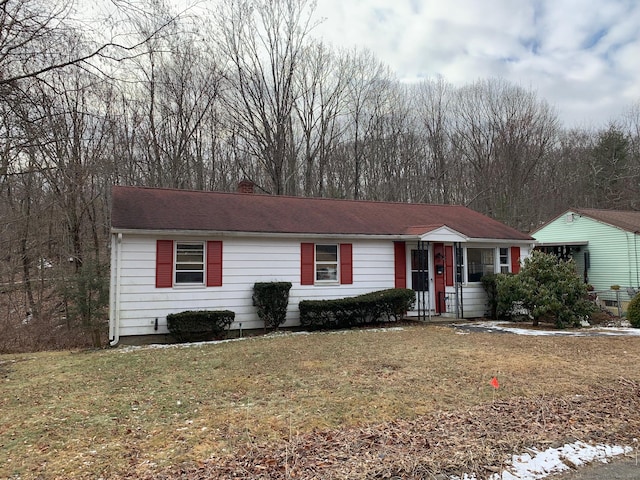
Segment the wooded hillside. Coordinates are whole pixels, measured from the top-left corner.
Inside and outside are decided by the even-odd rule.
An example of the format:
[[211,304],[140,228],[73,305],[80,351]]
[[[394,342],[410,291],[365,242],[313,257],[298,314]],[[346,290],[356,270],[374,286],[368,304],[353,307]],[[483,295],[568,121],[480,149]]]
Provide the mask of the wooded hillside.
[[110,189],[114,184],[230,191],[244,178],[256,183],[257,193],[391,201],[463,204],[526,232],[569,206],[628,209],[640,209],[640,103],[631,106],[616,119],[592,119],[596,129],[576,129],[563,126],[554,107],[531,90],[491,77],[456,88],[442,77],[404,84],[371,51],[339,50],[317,40],[312,34],[317,21],[310,0],[204,2],[184,12],[175,12],[161,2],[116,2],[102,22],[81,20],[72,0],[0,0],[0,253],[0,327],[5,333],[0,350],[103,343],[107,293]]

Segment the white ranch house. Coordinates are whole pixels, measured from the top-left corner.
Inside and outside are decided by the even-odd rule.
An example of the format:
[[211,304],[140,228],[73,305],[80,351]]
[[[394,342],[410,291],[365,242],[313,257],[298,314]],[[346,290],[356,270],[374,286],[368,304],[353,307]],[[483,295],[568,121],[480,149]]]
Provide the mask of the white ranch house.
[[187,310],[233,310],[236,315],[232,329],[263,328],[252,302],[253,285],[257,282],[287,281],[292,283],[286,327],[299,325],[298,302],[304,299],[329,299],[347,297],[378,290],[397,287],[415,289],[417,298],[416,310],[409,313],[425,318],[436,315],[466,318],[482,317],[486,310],[486,296],[480,281],[482,275],[491,272],[518,272],[521,260],[533,249],[533,238],[464,206],[396,203],[259,195],[251,193],[227,193],[115,186],[112,193],[112,220],[109,336],[112,345],[141,336],[168,334],[166,315]]

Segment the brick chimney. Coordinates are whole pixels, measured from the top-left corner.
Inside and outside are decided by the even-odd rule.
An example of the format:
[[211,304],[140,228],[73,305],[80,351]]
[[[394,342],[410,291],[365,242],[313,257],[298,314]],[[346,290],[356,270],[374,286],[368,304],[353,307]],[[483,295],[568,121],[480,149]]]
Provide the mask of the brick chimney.
[[237,188],[237,192],[240,193],[253,194],[254,192],[254,186],[255,184],[251,181],[247,179],[243,179],[238,183]]

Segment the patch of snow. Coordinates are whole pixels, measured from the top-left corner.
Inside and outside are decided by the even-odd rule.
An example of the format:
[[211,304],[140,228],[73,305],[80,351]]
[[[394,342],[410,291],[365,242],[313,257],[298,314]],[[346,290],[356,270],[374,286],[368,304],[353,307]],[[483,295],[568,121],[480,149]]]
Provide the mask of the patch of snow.
[[[519,455],[514,455],[505,470],[500,473],[496,473],[489,477],[489,480],[536,480],[596,461],[608,463],[613,457],[631,452],[633,448],[628,446],[590,445],[580,441],[558,448],[552,448],[542,451],[535,449],[530,449],[530,453],[526,453]],[[465,474],[462,478],[455,476],[449,478],[452,480],[477,480],[475,476]]]
[[586,336],[640,336],[640,329],[635,328],[615,327],[601,327],[587,328],[579,330],[563,330],[559,329],[549,330],[543,330],[511,327],[509,322],[501,321],[485,321],[459,325],[451,324],[454,326],[458,326],[465,329],[478,329],[494,331],[500,331],[529,336],[571,336],[575,337]]

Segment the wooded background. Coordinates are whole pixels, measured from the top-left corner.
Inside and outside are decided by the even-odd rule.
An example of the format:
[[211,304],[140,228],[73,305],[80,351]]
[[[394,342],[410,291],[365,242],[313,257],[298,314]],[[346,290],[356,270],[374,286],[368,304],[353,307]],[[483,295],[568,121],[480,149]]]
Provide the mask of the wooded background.
[[110,188],[115,184],[233,192],[242,178],[255,182],[257,193],[386,201],[463,204],[527,233],[567,207],[640,209],[640,101],[632,105],[616,119],[592,119],[597,128],[568,128],[562,125],[555,108],[533,90],[495,78],[481,79],[456,88],[442,77],[404,84],[370,51],[337,49],[312,36],[317,20],[310,0],[224,0],[199,3],[197,8],[176,12],[158,0],[132,3],[113,0],[111,10],[100,20],[82,18],[73,0],[0,0],[0,331],[0,351],[104,344],[108,290]]

